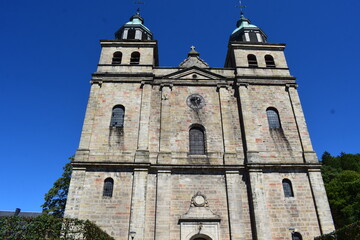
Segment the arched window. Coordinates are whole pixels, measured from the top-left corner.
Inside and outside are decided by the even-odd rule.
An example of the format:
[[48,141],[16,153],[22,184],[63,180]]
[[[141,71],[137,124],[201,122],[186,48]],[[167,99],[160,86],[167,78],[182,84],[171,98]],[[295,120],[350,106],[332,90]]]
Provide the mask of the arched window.
[[292,184],[290,180],[288,179],[283,179],[282,183],[284,192],[284,196],[287,197],[294,197],[293,189],[292,188]]
[[205,136],[204,129],[203,127],[199,125],[192,126],[189,132],[189,144],[190,154],[195,155],[204,155],[205,153]]
[[274,58],[270,55],[266,55],[265,57],[266,67],[270,68],[274,68],[276,67],[275,64]]
[[292,240],[302,240],[302,236],[299,232],[296,232],[292,233]]
[[250,53],[247,57],[248,59],[248,63],[249,67],[254,67],[252,68],[257,67],[258,67],[257,59],[255,55],[251,54]]
[[274,108],[268,108],[266,111],[268,120],[269,128],[272,129],[280,129],[281,127],[278,111]]
[[104,182],[103,195],[103,196],[108,197],[112,197],[113,191],[114,182],[112,178],[106,178]]
[[131,55],[130,64],[136,65],[139,64],[140,60],[140,53],[138,52],[133,52]]
[[116,52],[113,54],[112,63],[113,64],[121,64],[122,58],[122,53],[120,52]]
[[113,107],[112,113],[110,126],[113,127],[123,127],[124,123],[124,120],[125,110],[124,106],[120,105],[115,105],[117,106]]

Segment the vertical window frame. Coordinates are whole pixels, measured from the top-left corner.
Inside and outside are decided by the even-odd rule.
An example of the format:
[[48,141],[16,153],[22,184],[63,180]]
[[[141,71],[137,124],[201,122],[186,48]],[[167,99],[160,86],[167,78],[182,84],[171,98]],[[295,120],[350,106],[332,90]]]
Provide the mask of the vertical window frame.
[[266,109],[267,120],[268,120],[269,129],[280,129],[282,128],[281,124],[280,117],[279,113],[277,109],[273,107],[270,107]]
[[206,155],[206,133],[205,129],[202,125],[196,124],[195,124],[191,126],[189,130],[189,155]]
[[122,105],[115,105],[112,109],[112,113],[110,123],[110,127],[114,127],[123,128],[124,124],[125,116],[125,107]]
[[285,177],[282,181],[282,185],[285,199],[286,198],[292,198],[294,197],[294,193],[291,180],[290,180],[286,178]]
[[113,195],[114,186],[114,182],[113,178],[109,177],[104,180],[103,193],[103,197],[106,197],[111,198]]

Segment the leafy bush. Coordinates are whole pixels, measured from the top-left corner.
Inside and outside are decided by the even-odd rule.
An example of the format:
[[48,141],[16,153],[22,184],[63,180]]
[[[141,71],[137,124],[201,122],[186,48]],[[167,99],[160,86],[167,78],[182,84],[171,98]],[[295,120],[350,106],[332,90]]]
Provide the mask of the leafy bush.
[[0,217],[0,239],[13,240],[41,240],[45,239],[50,240],[56,240],[60,239],[67,240],[74,239],[97,240],[113,240],[113,238],[103,231],[93,223],[87,220],[86,221],[75,219],[66,219],[44,214],[34,218],[28,217]]
[[317,237],[313,240],[353,240],[360,239],[360,221],[359,221],[352,224],[346,226],[329,234],[324,235],[319,237]]

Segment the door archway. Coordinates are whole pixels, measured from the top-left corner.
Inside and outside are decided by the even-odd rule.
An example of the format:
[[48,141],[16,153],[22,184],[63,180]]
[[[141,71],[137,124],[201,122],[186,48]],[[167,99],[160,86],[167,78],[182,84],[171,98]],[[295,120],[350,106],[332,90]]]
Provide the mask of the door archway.
[[190,240],[211,240],[213,239],[208,236],[204,234],[198,234],[194,235],[191,239],[190,237]]

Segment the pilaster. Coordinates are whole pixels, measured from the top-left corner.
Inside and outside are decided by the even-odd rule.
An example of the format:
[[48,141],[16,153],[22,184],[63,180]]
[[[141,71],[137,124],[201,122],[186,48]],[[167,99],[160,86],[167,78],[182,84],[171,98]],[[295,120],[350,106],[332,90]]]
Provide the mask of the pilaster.
[[171,198],[171,170],[158,170],[157,177],[157,186],[156,209],[156,219],[155,240],[170,239],[170,226],[171,220],[170,216]]
[[[148,175],[148,169],[139,168],[135,168],[133,175],[133,183],[132,192],[131,205],[130,222],[130,226],[129,231],[135,231],[137,240],[145,240],[145,234],[146,200],[147,181]],[[127,239],[132,240],[130,236]]]
[[139,132],[138,143],[138,150],[148,150],[149,146],[149,124],[151,108],[151,90],[152,88],[150,84],[146,84],[142,85],[142,98],[140,114]]
[[97,110],[97,105],[98,107],[97,100],[97,95],[101,87],[101,83],[93,83],[91,86],[89,98],[87,107],[83,126],[79,145],[79,150],[83,150],[84,149],[88,150],[90,147],[91,139],[93,128],[93,124],[95,117],[94,117]]
[[320,230],[322,234],[330,233],[331,232],[335,230],[330,208],[327,196],[322,177],[320,169],[309,169],[308,176],[309,174],[309,179],[313,195],[315,205],[320,226]]
[[[239,171],[226,171],[225,175],[226,179],[227,198],[228,204],[229,220],[231,240],[246,240],[246,233],[244,224],[245,218],[243,211],[243,204],[242,200],[244,199],[243,194],[246,194],[246,188],[241,186],[243,182],[240,175]],[[244,193],[241,191],[245,189]]]
[[292,107],[300,139],[302,146],[303,151],[305,160],[305,162],[312,163],[317,163],[318,161],[315,153],[312,146],[310,138],[305,119],[303,111],[301,105],[298,93],[296,89],[296,85],[287,85],[287,89]]
[[239,130],[234,126],[235,122],[233,118],[233,114],[237,114],[237,112],[233,113],[231,109],[233,105],[232,106],[231,96],[229,92],[229,86],[218,86],[221,119],[222,123],[222,129],[224,149],[224,164],[244,164],[237,161],[235,132]]
[[[170,117],[171,112],[170,95],[171,95],[172,87],[171,85],[165,85],[161,87],[161,107],[160,138],[160,152],[165,154],[166,155],[171,152],[171,145],[170,141],[172,133],[171,128],[171,115]],[[168,157],[165,157],[165,159],[168,160]],[[161,159],[163,158],[158,158]]]
[[73,197],[67,199],[65,213],[65,217],[70,218],[80,218],[80,210],[85,208],[81,208],[81,198],[83,195],[85,177],[86,173],[86,169],[84,168],[73,168],[70,185],[68,193],[68,196],[72,196]]
[[269,219],[269,214],[267,208],[265,191],[264,186],[265,186],[263,178],[263,173],[261,169],[250,169],[249,172],[250,179],[251,195],[253,203],[254,217],[256,229],[257,238],[253,239],[260,240],[265,240],[269,239],[269,233],[271,237],[271,229]]

